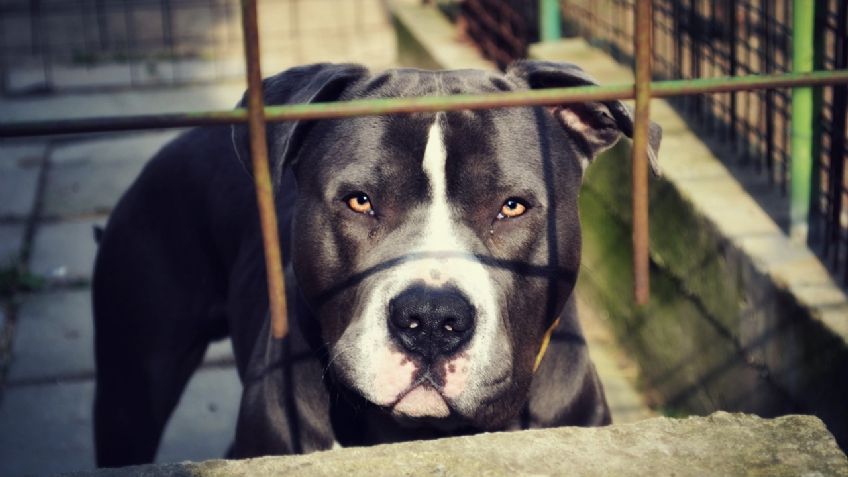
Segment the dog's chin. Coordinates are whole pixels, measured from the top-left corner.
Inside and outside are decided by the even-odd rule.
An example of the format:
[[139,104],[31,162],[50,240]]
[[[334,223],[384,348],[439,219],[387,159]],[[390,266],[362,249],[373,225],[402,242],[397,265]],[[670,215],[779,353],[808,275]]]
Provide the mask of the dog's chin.
[[419,384],[402,394],[401,396],[391,408],[392,413],[395,417],[420,419],[421,418],[446,418],[450,416],[451,412],[450,408],[445,398],[434,388],[426,384]]
[[395,422],[402,427],[413,429],[431,429],[443,432],[456,432],[469,428],[469,422],[454,410],[447,399],[442,396],[438,391],[431,387],[424,385],[420,385],[408,391],[393,405],[387,409]]

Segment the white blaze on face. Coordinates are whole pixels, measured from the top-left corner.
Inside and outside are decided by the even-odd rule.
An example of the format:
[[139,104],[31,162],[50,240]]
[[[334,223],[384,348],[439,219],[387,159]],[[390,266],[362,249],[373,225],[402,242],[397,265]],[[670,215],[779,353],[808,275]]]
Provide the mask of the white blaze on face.
[[[485,266],[473,255],[470,241],[476,236],[463,224],[448,201],[446,170],[447,155],[440,121],[438,116],[430,129],[422,165],[430,186],[430,200],[427,204],[426,221],[422,226],[420,239],[403,252],[418,257],[374,275],[363,284],[366,295],[362,309],[352,310],[355,317],[336,345],[340,359],[352,373],[353,384],[366,398],[380,405],[389,405],[397,402],[404,393],[408,393],[396,406],[395,411],[412,416],[444,416],[447,412],[439,393],[450,399],[459,412],[470,415],[487,392],[483,383],[496,381],[509,374],[511,363],[511,350],[500,314],[497,295],[493,280]],[[393,342],[388,331],[388,305],[390,300],[414,284],[423,283],[433,287],[445,286],[454,287],[467,297],[476,311],[474,334],[466,349],[444,363],[445,385],[439,392],[416,389],[409,393],[415,373],[415,366],[400,347]]]

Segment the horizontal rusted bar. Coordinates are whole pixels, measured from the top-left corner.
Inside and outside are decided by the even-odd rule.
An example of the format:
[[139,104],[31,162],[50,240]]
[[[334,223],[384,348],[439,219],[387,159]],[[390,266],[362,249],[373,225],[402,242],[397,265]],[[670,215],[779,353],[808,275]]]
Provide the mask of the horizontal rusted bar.
[[[625,84],[544,89],[501,93],[356,100],[339,102],[268,106],[264,109],[268,122],[351,117],[357,116],[479,109],[630,99],[634,97],[634,84]],[[101,117],[59,120],[15,121],[0,121],[0,137],[172,128],[216,124],[246,123],[247,117],[244,108],[235,110],[168,114]],[[795,74],[759,75],[651,82],[651,96],[658,98],[686,95],[800,86],[819,86],[848,83],[848,69]]]

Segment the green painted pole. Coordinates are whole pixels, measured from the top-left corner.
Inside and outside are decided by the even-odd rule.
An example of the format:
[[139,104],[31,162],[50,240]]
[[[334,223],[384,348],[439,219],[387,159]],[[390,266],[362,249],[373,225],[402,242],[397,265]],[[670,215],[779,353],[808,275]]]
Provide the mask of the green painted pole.
[[[811,187],[813,163],[813,124],[814,96],[812,87],[795,87],[792,92],[791,151],[790,218],[790,238],[799,243],[806,243],[808,231],[808,220],[811,202]],[[793,0],[793,35],[792,62],[793,74],[814,71],[814,23],[815,13],[813,0]]]
[[540,41],[544,42],[555,41],[561,39],[561,17],[559,0],[539,0],[539,21]]

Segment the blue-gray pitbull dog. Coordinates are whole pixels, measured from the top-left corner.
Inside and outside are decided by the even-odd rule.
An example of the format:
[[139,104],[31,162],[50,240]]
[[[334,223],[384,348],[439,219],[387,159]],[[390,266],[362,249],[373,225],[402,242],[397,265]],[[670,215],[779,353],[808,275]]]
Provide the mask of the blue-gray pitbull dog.
[[[630,111],[618,101],[595,103],[277,123],[269,125],[268,140],[287,277],[291,332],[283,341],[270,337],[263,255],[244,125],[192,129],[162,148],[117,205],[102,236],[94,274],[97,378],[95,428],[98,465],[115,466],[152,461],[165,424],[210,341],[230,336],[244,390],[231,457],[283,454],[484,431],[566,425],[595,426],[611,422],[603,390],[588,355],[571,296],[579,268],[581,241],[577,199],[585,166],[634,127]],[[321,64],[291,69],[264,81],[265,104],[494,92],[595,84],[582,70],[571,64],[521,61],[502,74],[470,70],[437,72],[402,69],[373,74],[361,66]],[[652,124],[650,158],[655,159],[660,129]]]

